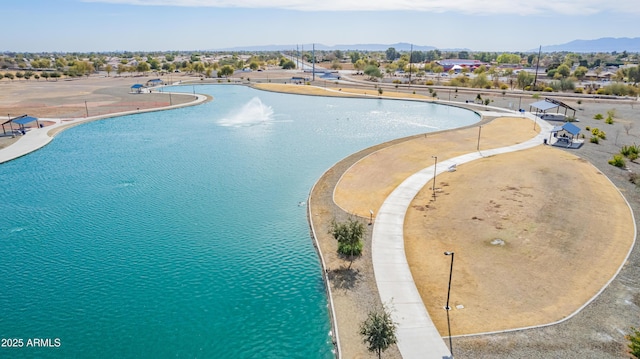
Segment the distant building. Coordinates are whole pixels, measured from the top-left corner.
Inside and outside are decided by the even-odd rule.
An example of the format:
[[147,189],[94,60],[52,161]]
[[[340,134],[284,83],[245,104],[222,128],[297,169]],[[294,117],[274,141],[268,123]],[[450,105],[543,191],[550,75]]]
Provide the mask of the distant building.
[[442,66],[445,72],[458,69],[467,68],[472,71],[483,65],[488,65],[478,60],[474,60],[452,59],[447,59],[445,60],[435,61],[438,65]]

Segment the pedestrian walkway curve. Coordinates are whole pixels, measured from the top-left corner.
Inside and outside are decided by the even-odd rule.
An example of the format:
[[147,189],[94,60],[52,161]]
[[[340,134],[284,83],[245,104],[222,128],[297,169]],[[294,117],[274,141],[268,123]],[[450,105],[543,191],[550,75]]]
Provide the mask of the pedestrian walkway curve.
[[[411,202],[418,193],[434,176],[434,166],[430,166],[410,176],[395,189],[385,200],[379,210],[372,231],[372,259],[376,282],[381,300],[391,305],[393,321],[397,323],[397,344],[403,359],[419,358],[424,359],[436,359],[451,358],[451,354],[428,314],[413,279],[405,254],[403,229],[406,212]],[[449,167],[462,164],[489,156],[531,148],[543,144],[553,127],[545,122],[526,112],[526,117],[534,121],[534,126],[539,126],[541,130],[534,138],[516,145],[470,153],[438,162],[435,175],[448,171]],[[442,303],[443,311],[446,303]]]

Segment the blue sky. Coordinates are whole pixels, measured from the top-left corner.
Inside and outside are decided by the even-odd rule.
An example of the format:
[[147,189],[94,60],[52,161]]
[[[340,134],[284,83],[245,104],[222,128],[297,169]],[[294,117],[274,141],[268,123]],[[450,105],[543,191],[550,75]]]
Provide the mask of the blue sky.
[[3,33],[0,37],[0,51],[32,52],[47,51],[73,52],[102,51],[202,50],[261,45],[323,44],[328,45],[376,43],[387,44],[402,42],[441,48],[466,48],[476,51],[526,51],[542,46],[559,44],[578,39],[594,39],[604,37],[640,37],[640,7],[627,1],[575,0],[362,0],[68,0],[18,0],[4,2],[1,8]]

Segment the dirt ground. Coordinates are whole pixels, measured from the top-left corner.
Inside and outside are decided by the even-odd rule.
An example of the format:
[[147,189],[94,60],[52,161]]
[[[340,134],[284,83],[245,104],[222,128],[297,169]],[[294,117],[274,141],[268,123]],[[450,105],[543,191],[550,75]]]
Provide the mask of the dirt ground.
[[[122,77],[112,77],[96,76],[88,78],[65,79],[56,81],[34,80],[17,80],[0,82],[0,114],[5,117],[0,122],[3,123],[12,118],[26,114],[33,117],[42,118],[69,119],[95,116],[141,109],[161,108],[166,106],[185,103],[194,100],[192,95],[174,95],[170,97],[164,93],[131,93],[130,87],[134,84],[143,83],[158,76]],[[0,148],[4,148],[20,138],[0,133]],[[177,76],[171,80],[191,80],[190,76]],[[3,128],[9,132],[11,127],[7,123]],[[44,122],[45,126],[54,122]]]
[[539,146],[532,149],[486,158],[459,166],[457,171],[441,174],[436,181],[436,201],[432,199],[430,184],[418,194],[412,203],[405,220],[405,247],[412,274],[434,323],[444,337],[447,333],[446,315],[442,308],[445,303],[450,261],[443,253],[447,251],[455,252],[455,275],[452,280],[451,306],[455,309],[450,313],[452,335],[473,334],[519,328],[551,323],[563,319],[576,311],[603,288],[624,262],[634,240],[633,218],[625,200],[607,178],[589,163],[569,153],[547,146]]
[[334,199],[343,210],[363,217],[367,217],[371,208],[376,214],[384,199],[405,179],[417,172],[434,164],[433,156],[437,156],[440,161],[467,153],[474,152],[478,149],[478,134],[481,133],[479,145],[480,151],[516,144],[531,139],[539,132],[539,128],[534,131],[531,121],[525,118],[511,117],[503,117],[482,125],[481,130],[477,125],[462,129],[440,133],[423,135],[395,146],[391,146],[376,152],[359,161],[344,174],[335,190]]
[[[424,252],[424,257],[413,260],[423,264],[439,279],[430,285],[440,288],[443,270],[448,269],[448,262],[440,252],[453,249],[457,254],[454,278],[458,292],[452,291],[452,301],[465,307],[452,312],[452,332],[459,335],[468,323],[479,322],[482,314],[474,306],[474,298],[459,281],[474,283],[503,277],[515,281],[516,288],[527,291],[505,303],[553,303],[542,311],[564,313],[575,305],[574,289],[591,285],[590,293],[599,286],[591,283],[607,276],[627,242],[616,242],[618,237],[628,236],[629,227],[618,228],[616,218],[628,219],[623,212],[614,211],[621,205],[615,198],[600,194],[601,189],[614,187],[597,181],[604,173],[624,193],[634,211],[640,210],[640,190],[629,181],[629,172],[640,172],[640,165],[627,161],[628,170],[621,170],[605,163],[622,146],[640,142],[637,105],[634,101],[612,101],[568,98],[563,100],[578,110],[579,126],[588,136],[584,147],[572,153],[593,164],[595,168],[576,158],[558,154],[568,152],[545,147],[532,150],[550,151],[561,162],[550,167],[531,159],[545,156],[526,151],[517,154],[496,156],[462,166],[456,172],[442,175],[437,179],[438,200],[426,208],[430,191],[419,194],[408,213],[414,226],[405,228],[408,246],[417,246],[412,252]],[[570,320],[550,327],[493,335],[454,338],[456,358],[574,358],[614,358],[624,356],[625,344],[624,336],[632,325],[637,327],[640,314],[640,255],[635,248],[619,275],[595,300]],[[346,158],[327,171],[314,188],[310,198],[310,218],[318,235],[332,289],[344,359],[374,357],[366,349],[356,331],[369,309],[380,304],[370,260],[370,232],[365,245],[364,256],[354,261],[351,270],[347,270],[348,263],[336,257],[335,241],[326,237],[328,225],[332,218],[345,219],[349,215],[333,202],[333,190],[344,173],[360,160],[385,147],[395,148],[408,139],[399,139],[367,149]],[[0,110],[13,116],[25,113],[46,118],[82,117],[86,115],[85,100],[91,115],[120,108],[133,109],[138,106],[158,106],[166,101],[166,94],[128,95],[129,86],[155,77],[142,78],[94,78],[69,81],[21,81],[0,83]],[[482,97],[491,99],[491,105],[504,108],[526,108],[536,100],[528,94],[514,92],[502,93],[482,91]],[[371,83],[345,86],[319,80],[316,85],[330,87],[337,91],[378,96]],[[428,88],[384,88],[384,96],[407,96],[433,99]],[[438,88],[440,97],[463,103],[476,97],[476,92]],[[290,73],[251,73],[250,84],[288,81]],[[587,127],[605,129],[609,137],[598,145],[589,143]],[[427,237],[456,238],[456,242],[440,242],[437,250],[422,250]],[[592,119],[597,112],[605,115],[609,109],[616,109],[615,125],[608,125]],[[552,290],[528,285],[529,280],[553,276]],[[563,280],[568,303],[558,304],[559,299],[548,298]],[[426,302],[428,306],[440,307],[442,289],[433,290]],[[484,267],[477,268],[465,251],[485,255]],[[378,184],[381,197],[403,174]],[[451,221],[463,222],[462,228],[477,228],[478,232],[458,232],[458,226],[436,226]],[[353,206],[359,214],[384,200],[376,197],[367,204]],[[548,177],[569,187],[566,194],[547,185]],[[576,272],[564,273],[556,268],[571,270],[573,266],[586,267],[591,274],[583,276]],[[288,86],[274,91],[306,91],[308,85]],[[400,358],[397,348],[393,347],[383,354],[388,358]],[[507,266],[509,259],[524,266],[520,273]],[[483,139],[490,134],[488,124],[482,131],[481,147],[490,144]],[[582,245],[594,237],[601,239],[593,248]],[[426,165],[430,165],[430,155],[444,156],[441,151],[428,151]],[[534,210],[538,217],[523,216],[524,207]],[[584,219],[591,212],[598,213],[595,223]],[[575,170],[557,173],[557,166],[568,166]],[[413,168],[405,163],[398,169],[409,174]],[[481,289],[483,301],[489,301],[489,289]],[[495,280],[490,285],[496,288],[513,285],[507,282],[502,286]],[[249,77],[236,77],[233,81],[249,83]],[[498,300],[489,310],[502,310]],[[456,131],[442,133],[443,142]],[[506,259],[495,258],[495,252],[507,254]],[[477,133],[477,126],[472,126],[467,137]],[[0,148],[11,140],[0,137]],[[484,331],[492,329],[470,327],[469,331]],[[490,244],[495,239],[503,240],[505,245]],[[478,182],[486,182],[487,187],[476,187]],[[436,136],[430,133],[426,139],[434,141]],[[468,140],[467,147],[474,147],[475,141]],[[424,136],[415,136],[415,141],[424,141]],[[183,81],[202,81],[185,77]],[[554,264],[545,268],[544,261]],[[513,317],[525,318],[517,312]],[[431,314],[435,322],[442,320]]]

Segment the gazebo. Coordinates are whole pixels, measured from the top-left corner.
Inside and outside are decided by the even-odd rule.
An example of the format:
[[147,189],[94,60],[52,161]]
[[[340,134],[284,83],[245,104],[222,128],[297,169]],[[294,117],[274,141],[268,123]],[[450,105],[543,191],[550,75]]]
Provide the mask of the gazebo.
[[131,93],[142,93],[145,86],[141,84],[135,84],[131,86]]
[[556,142],[552,144],[559,147],[572,148],[576,149],[581,147],[584,141],[577,139],[581,129],[572,123],[568,122],[560,126],[556,126],[551,130],[550,135],[556,138]]
[[151,79],[146,82],[146,85],[150,87],[162,85],[163,83],[164,82],[160,79]]
[[568,109],[569,110],[573,111],[573,116],[575,117],[576,110],[568,105],[560,101],[554,99],[546,98],[544,100],[535,102],[530,105],[530,111],[532,113],[531,108],[535,108],[538,115],[541,111],[544,114],[549,110],[556,108],[556,113],[559,113],[560,106],[565,109],[564,114],[566,117]]
[[15,123],[19,125],[19,131],[24,134],[26,132],[25,125],[35,121],[38,127],[40,127],[40,123],[36,117],[29,116],[25,114],[17,117],[11,118],[3,123],[2,124],[3,131],[4,135],[8,135],[7,134],[5,126],[8,123],[11,129],[11,135],[14,131],[12,123]]

